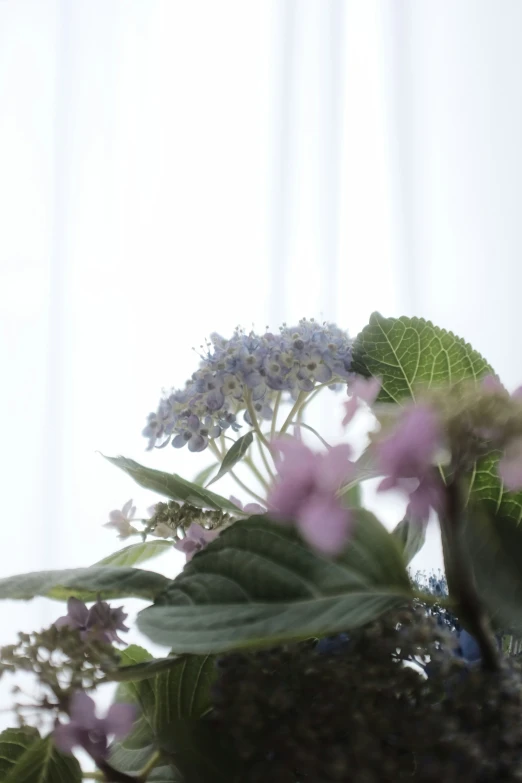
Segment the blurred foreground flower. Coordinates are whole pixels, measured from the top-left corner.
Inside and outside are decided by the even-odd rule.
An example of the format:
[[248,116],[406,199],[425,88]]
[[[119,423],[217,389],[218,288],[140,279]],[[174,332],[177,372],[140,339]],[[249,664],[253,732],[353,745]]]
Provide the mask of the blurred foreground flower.
[[94,761],[100,761],[107,758],[109,751],[109,742],[108,737],[112,736],[118,740],[125,738],[130,732],[136,716],[136,708],[129,704],[115,703],[109,709],[105,719],[97,718],[95,710],[95,701],[82,691],[76,691],[71,699],[69,709],[70,723],[56,725],[53,734],[54,743],[59,750],[65,753],[71,753],[76,746],[84,749]]
[[442,485],[434,467],[435,457],[441,446],[441,432],[436,412],[426,405],[411,406],[401,414],[394,430],[386,437],[377,443],[378,466],[385,477],[378,486],[378,492],[396,488],[405,491],[409,497],[408,515],[412,518],[421,521],[427,520],[431,508],[438,509],[442,502]]
[[305,446],[300,439],[289,437],[276,441],[273,445],[278,477],[268,496],[268,506],[271,516],[282,521],[294,521],[303,537],[313,548],[327,555],[335,555],[341,551],[349,538],[351,518],[349,510],[343,508],[337,496],[337,491],[354,473],[354,465],[349,459],[353,450],[346,444],[336,446],[324,453],[315,453]]

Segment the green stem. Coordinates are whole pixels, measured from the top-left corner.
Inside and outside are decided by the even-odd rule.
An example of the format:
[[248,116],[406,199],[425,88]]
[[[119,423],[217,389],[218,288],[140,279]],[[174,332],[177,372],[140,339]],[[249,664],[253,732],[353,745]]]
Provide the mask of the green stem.
[[333,384],[338,383],[342,383],[344,379],[336,378],[332,378],[329,382],[323,383],[315,387],[313,391],[308,398],[302,407],[303,412],[319,393],[322,389]]
[[98,778],[93,778],[104,780],[108,783],[146,783],[146,779],[141,777],[135,776],[116,770],[107,762],[103,760],[98,760],[96,764],[101,772],[106,777]]
[[215,440],[209,440],[209,447],[214,454],[218,459],[218,460],[222,461],[223,457],[223,455],[220,450]]
[[[238,478],[234,471],[230,470],[229,474],[241,488],[257,501],[266,506],[265,500],[251,489]],[[209,446],[215,455],[219,460],[223,460],[223,455],[215,441],[209,440]]]
[[258,439],[257,442],[259,452],[270,479],[272,482],[275,477],[270,464],[267,457],[265,453],[265,448],[272,459],[272,454],[270,449],[265,447],[260,439]]
[[253,498],[264,506],[266,506],[266,500],[252,490],[238,478],[236,474],[231,470],[229,472],[231,476],[239,486]]
[[248,390],[245,395],[245,400],[247,409],[251,419],[252,425],[260,440],[267,448],[271,448],[269,442],[267,441],[260,428],[255,410],[252,401],[251,392],[252,391]]
[[500,668],[500,658],[495,639],[491,631],[486,613],[477,592],[468,551],[462,537],[462,523],[465,505],[461,496],[461,488],[455,479],[446,485],[446,509],[440,516],[440,521],[445,565],[449,588],[460,610],[460,615],[469,628],[470,633],[474,636],[481,651],[483,669],[493,672],[498,672]]
[[[256,466],[251,457],[244,456],[244,461],[248,466],[261,484],[264,488],[264,489],[268,490],[269,486],[268,482]],[[258,441],[259,446],[261,441]],[[267,463],[264,464],[268,467]]]
[[155,751],[151,757],[149,761],[142,769],[138,776],[140,778],[146,781],[149,775],[157,765],[161,757],[160,751]]
[[301,428],[302,427],[310,431],[317,436],[317,438],[321,441],[323,445],[329,449],[333,448],[332,447],[313,427],[301,421],[297,422]]
[[278,391],[276,397],[275,401],[270,434],[270,440],[273,440],[276,431],[277,423],[277,418],[280,404],[282,396],[282,391]]
[[280,434],[284,434],[292,422],[293,419],[300,409],[309,393],[307,392],[300,391],[297,399],[295,403],[287,417],[280,431]]

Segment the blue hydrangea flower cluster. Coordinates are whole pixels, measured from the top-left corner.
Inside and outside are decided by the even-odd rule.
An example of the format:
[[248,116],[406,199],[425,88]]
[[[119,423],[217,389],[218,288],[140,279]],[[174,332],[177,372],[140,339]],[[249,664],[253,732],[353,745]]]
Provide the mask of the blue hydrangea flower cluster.
[[230,340],[213,333],[207,344],[198,369],[182,390],[174,390],[161,399],[157,411],[150,414],[143,435],[149,439],[149,448],[166,446],[170,441],[176,449],[187,445],[190,451],[201,451],[208,446],[209,439],[215,438],[229,428],[235,431],[239,429],[238,415],[241,411],[246,422],[252,424],[246,401],[259,419],[271,420],[276,393],[283,392],[289,399],[296,399],[300,392],[310,392],[319,384],[330,384],[334,388],[339,388],[339,382],[349,379],[351,373],[352,343],[347,334],[336,325],[303,319],[294,327],[282,326],[277,334],[267,332],[260,336],[237,328]]

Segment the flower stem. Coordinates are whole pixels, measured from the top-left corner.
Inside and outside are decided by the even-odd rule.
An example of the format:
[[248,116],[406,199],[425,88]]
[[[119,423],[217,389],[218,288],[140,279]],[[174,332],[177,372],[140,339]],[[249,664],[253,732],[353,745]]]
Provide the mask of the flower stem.
[[[251,457],[244,457],[244,461],[248,466],[254,474],[258,480],[265,489],[268,489],[269,483],[256,466]],[[260,441],[258,441],[258,446],[259,444],[261,454],[264,454],[261,450],[262,446]],[[265,465],[269,470],[269,467],[265,456]]]
[[138,776],[140,778],[146,781],[149,775],[152,771],[157,765],[161,757],[160,751],[155,751],[151,757],[148,762],[142,769]]
[[265,453],[265,449],[268,450],[268,454],[272,457],[271,451],[265,447],[260,439],[258,439],[257,443],[261,458],[267,471],[270,480],[274,480],[275,477],[270,464],[267,457]]
[[268,449],[269,447],[269,442],[267,441],[260,428],[255,410],[252,401],[251,392],[252,391],[248,390],[245,395],[245,400],[247,409],[251,419],[252,425],[260,440]]
[[440,519],[444,558],[449,589],[471,634],[475,637],[481,651],[482,665],[485,670],[496,672],[500,670],[500,657],[496,642],[490,628],[487,616],[476,589],[470,560],[462,535],[462,523],[465,505],[462,499],[461,487],[456,479],[446,485],[446,511],[440,515]]
[[270,433],[270,440],[273,440],[276,431],[277,425],[277,418],[280,404],[282,396],[282,391],[278,391],[276,397],[274,407],[273,415]]
[[298,395],[297,399],[295,403],[287,417],[280,431],[280,434],[284,434],[292,422],[293,419],[300,409],[309,393],[308,392],[300,391]]
[[238,476],[231,470],[229,472],[231,476],[239,486],[253,498],[260,503],[266,506],[266,500],[252,490],[238,478]]
[[[239,479],[237,475],[230,469],[229,474],[241,488],[257,501],[261,503],[265,504],[265,500],[258,495]],[[223,459],[223,455],[218,446],[216,442],[211,440],[209,443],[209,447],[215,455],[220,461]]]
[[103,780],[109,783],[146,783],[146,778],[139,776],[128,775],[128,774],[115,769],[107,762],[103,760],[98,760],[96,763],[99,769],[103,774],[104,777],[100,778],[93,778]]
[[301,421],[298,422],[300,428],[301,427],[302,427],[310,431],[317,436],[317,437],[322,443],[326,448],[331,449],[332,447],[313,427]]

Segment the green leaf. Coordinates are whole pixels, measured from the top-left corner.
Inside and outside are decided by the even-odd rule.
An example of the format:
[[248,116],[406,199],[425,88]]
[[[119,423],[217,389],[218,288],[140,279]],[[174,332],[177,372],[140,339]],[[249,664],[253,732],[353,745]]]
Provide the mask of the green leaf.
[[204,486],[212,474],[217,468],[219,463],[215,462],[200,471],[196,476],[193,481],[193,483],[200,487]]
[[216,476],[209,482],[208,486],[209,486],[218,480],[235,466],[246,454],[253,441],[253,434],[251,430],[237,440],[233,444],[224,457],[222,463]]
[[60,753],[55,746],[51,736],[45,738],[32,743],[11,768],[6,778],[2,778],[3,783],[82,783],[82,773],[79,763],[73,756]]
[[[118,688],[117,701],[132,701],[140,705],[142,713],[131,735],[120,743],[115,743],[112,749],[111,761],[117,768],[130,773],[138,773],[159,748],[175,758],[175,766],[159,767],[150,780],[181,781],[175,767],[183,769],[183,783],[201,780],[195,772],[201,768],[207,776],[201,779],[206,783],[218,782],[216,770],[229,769],[221,764],[211,760],[212,754],[219,750],[222,742],[214,737],[217,749],[202,741],[208,739],[205,729],[200,728],[201,718],[210,708],[210,688],[216,677],[214,659],[209,656],[183,656],[174,660],[176,665],[152,678],[138,682],[126,682]],[[149,653],[142,648],[132,645],[122,654],[122,662],[129,664],[128,668],[155,663]],[[231,782],[223,777],[223,783]]]
[[169,580],[163,575],[150,571],[132,568],[99,566],[97,567],[35,572],[0,579],[0,599],[28,600],[36,596],[43,596],[60,600],[67,600],[71,595],[86,601],[96,600],[100,593],[104,599],[131,597],[152,599],[169,584]]
[[[174,667],[179,666],[182,661],[181,656],[170,656],[155,659],[148,655],[148,657],[142,660],[135,661],[129,664],[122,656],[120,667],[116,670],[109,673],[105,679],[116,682],[137,681],[149,678],[169,670]],[[125,651],[129,656],[129,650],[133,651],[136,645],[132,645]]]
[[402,554],[395,540],[369,511],[357,508],[354,512],[354,530],[349,544],[335,561],[311,551],[291,527],[272,523],[263,516],[252,517],[229,528],[194,558],[156,601],[155,605],[144,610],[138,615],[138,628],[157,643],[171,646],[174,652],[216,653],[232,649],[267,645],[315,636],[319,637],[365,624],[411,595],[410,584]]
[[0,780],[4,780],[8,772],[18,761],[21,757],[32,744],[40,739],[39,732],[34,727],[27,727],[17,728],[9,728],[3,731],[0,735]]
[[373,313],[368,324],[355,340],[353,354],[353,369],[361,375],[379,377],[383,380],[378,401],[399,403],[406,398],[415,398],[415,386],[421,384],[429,387],[468,378],[478,379],[494,371],[482,356],[463,340],[450,332],[435,326],[430,322],[420,318],[385,318],[378,313]]
[[176,474],[170,474],[145,467],[134,461],[120,456],[121,457],[104,457],[109,461],[129,474],[140,486],[157,492],[172,499],[189,503],[197,508],[229,511],[237,515],[238,511],[237,507],[225,498],[184,479]]
[[505,628],[507,626],[516,631],[522,631],[522,526],[517,526],[511,518],[504,516],[493,516],[480,507],[471,510],[466,519],[463,532],[465,546],[471,560],[477,589],[495,624]]
[[133,544],[122,549],[110,555],[95,563],[93,567],[106,566],[116,566],[120,567],[129,566],[134,566],[156,557],[162,554],[167,550],[172,549],[172,542],[161,540],[149,541]]
[[404,554],[405,559],[408,565],[417,553],[421,550],[424,545],[426,537],[426,525],[419,522],[413,522],[407,516],[399,522],[393,530],[392,534],[398,542]]
[[[385,318],[378,313],[373,313],[369,323],[357,337],[354,346],[353,370],[363,375],[381,377],[382,385],[379,401],[401,403],[405,400],[414,398],[416,385],[435,386],[464,379],[478,379],[495,372],[482,356],[463,340],[423,319],[415,318]],[[480,501],[486,504],[490,512],[510,517],[518,522],[522,522],[522,492],[510,493],[504,490],[497,472],[498,455],[492,454],[477,464],[471,482],[470,497],[474,503]]]
[[473,503],[482,502],[491,514],[510,518],[518,524],[522,521],[522,492],[509,492],[505,490],[498,474],[498,463],[500,455],[495,452],[478,462],[471,477],[469,493]]
[[155,703],[154,724],[156,733],[170,721],[180,719],[196,720],[210,710],[210,688],[216,678],[216,670],[214,656],[200,656],[186,655],[179,659],[178,665],[159,675],[154,682],[155,696]]

